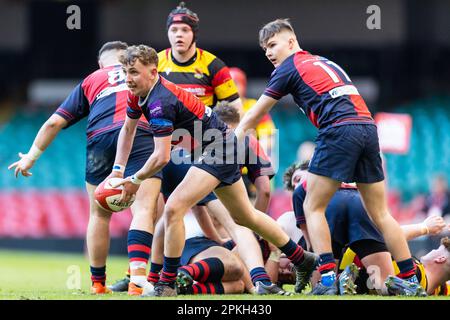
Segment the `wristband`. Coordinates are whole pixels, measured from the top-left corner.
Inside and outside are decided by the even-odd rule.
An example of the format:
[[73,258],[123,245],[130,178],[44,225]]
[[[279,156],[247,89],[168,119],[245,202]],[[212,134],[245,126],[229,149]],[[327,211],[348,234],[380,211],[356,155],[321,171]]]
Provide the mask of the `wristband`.
[[139,185],[141,184],[143,180],[142,180],[138,178],[137,178],[136,174],[135,174],[131,176],[130,181],[134,184]]
[[42,150],[38,148],[35,144],[33,144],[30,149],[26,156],[30,159],[34,161],[38,159],[41,155],[43,152]]
[[123,174],[125,170],[125,166],[118,164],[114,164],[112,170],[113,171],[118,172]]

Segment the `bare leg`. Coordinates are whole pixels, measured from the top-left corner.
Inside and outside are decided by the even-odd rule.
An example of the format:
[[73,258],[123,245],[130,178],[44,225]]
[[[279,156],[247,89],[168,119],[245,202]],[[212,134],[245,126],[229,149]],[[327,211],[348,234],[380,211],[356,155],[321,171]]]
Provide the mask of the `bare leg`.
[[232,239],[236,242],[238,252],[241,258],[244,262],[248,270],[258,267],[264,267],[262,255],[259,245],[252,231],[245,227],[237,225],[233,220],[225,207],[220,200],[214,200],[207,203],[208,210],[222,225],[230,235]]
[[288,243],[289,238],[275,221],[270,217],[254,208],[248,198],[243,181],[241,179],[230,186],[223,187],[215,190],[216,194],[227,209],[236,223],[248,227],[260,235],[265,239],[278,247],[282,247]]
[[101,208],[95,203],[94,197],[94,193],[97,186],[86,183],[86,188],[89,196],[90,208],[90,215],[87,230],[86,242],[88,251],[89,262],[92,267],[101,267],[105,266],[109,249],[110,242],[109,225],[112,213]]
[[307,188],[308,188],[303,206],[305,213],[306,221],[312,247],[315,253],[319,254],[332,252],[331,242],[331,238],[328,224],[325,216],[325,212],[330,200],[339,187],[340,183],[330,178],[309,173],[308,172]]
[[387,295],[387,290],[385,286],[384,282],[389,275],[395,275],[390,252],[380,252],[371,254],[360,260],[366,269],[373,288],[376,289],[379,294]]
[[359,190],[366,210],[369,215],[380,230],[383,235],[384,239],[389,250],[396,261],[403,261],[412,257],[404,235],[397,221],[390,215],[388,210],[385,189],[385,185],[384,181],[369,184],[361,183],[357,184]]
[[157,216],[157,203],[160,191],[161,185],[161,179],[155,178],[151,178],[143,181],[136,195],[136,199],[131,208],[133,219],[130,226],[130,231],[131,229],[146,231],[153,234],[154,232],[155,221]]
[[184,248],[185,236],[184,222],[183,220],[184,216],[188,210],[212,191],[220,183],[215,177],[203,170],[192,166],[181,183],[173,192],[167,201],[164,211],[165,228],[164,255],[167,257],[180,257]]

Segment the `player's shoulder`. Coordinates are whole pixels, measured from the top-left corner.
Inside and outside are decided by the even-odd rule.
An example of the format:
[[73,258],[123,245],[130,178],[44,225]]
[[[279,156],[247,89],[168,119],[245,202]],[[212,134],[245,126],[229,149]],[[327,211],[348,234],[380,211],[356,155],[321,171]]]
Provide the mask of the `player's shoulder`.
[[198,48],[198,56],[199,54],[197,61],[205,66],[207,66],[208,70],[213,74],[214,74],[219,71],[223,68],[227,66],[226,65],[223,60],[208,51]]
[[84,78],[82,82],[83,86],[94,84],[98,84],[100,82],[107,82],[110,75],[110,72],[113,71],[117,70],[119,73],[122,70],[120,65],[115,65],[113,66],[109,66],[104,68],[100,68],[92,72]]
[[168,48],[161,51],[157,54],[158,56],[158,72],[162,72],[171,67],[173,63],[171,58],[170,57],[170,48]]
[[210,52],[206,50],[199,48],[197,48],[198,54],[198,58],[199,60],[209,64],[215,60],[220,60],[217,56]]
[[170,54],[170,48],[165,48],[167,49],[162,50],[159,52],[158,53],[158,58],[159,60],[163,59],[165,60],[169,58]]

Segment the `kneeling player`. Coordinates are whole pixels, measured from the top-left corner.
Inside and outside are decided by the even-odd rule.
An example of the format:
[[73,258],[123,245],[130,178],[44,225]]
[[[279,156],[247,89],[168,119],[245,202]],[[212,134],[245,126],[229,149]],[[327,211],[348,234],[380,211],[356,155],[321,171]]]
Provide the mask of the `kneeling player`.
[[195,219],[192,215],[188,214],[184,220],[187,231],[185,245],[180,261],[182,266],[178,269],[177,282],[178,289],[180,294],[236,294],[244,292],[244,283],[241,279],[244,271],[244,267],[240,260],[229,250],[225,248],[218,243],[204,236]]

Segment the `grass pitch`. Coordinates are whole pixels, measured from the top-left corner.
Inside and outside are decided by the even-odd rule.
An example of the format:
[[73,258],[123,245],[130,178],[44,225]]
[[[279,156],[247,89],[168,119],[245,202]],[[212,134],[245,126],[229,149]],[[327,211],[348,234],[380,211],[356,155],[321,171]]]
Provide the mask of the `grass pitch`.
[[[338,299],[353,300],[406,299],[446,299],[450,301],[449,297],[436,297],[418,298],[363,296],[341,297],[337,296],[331,297],[313,297],[305,295],[297,295],[289,297],[275,296],[258,296],[246,294],[240,295],[224,295],[181,296],[174,298],[152,298],[130,297],[125,293],[115,293],[111,295],[97,296],[89,294],[90,282],[89,262],[84,255],[38,252],[14,251],[0,250],[0,300],[123,300],[166,299],[196,300],[200,299],[229,300],[288,300],[297,299],[320,300],[334,300]],[[123,277],[128,261],[126,256],[112,256],[108,258],[107,271],[107,283],[109,284]],[[285,286],[286,290],[293,291],[293,286]]]

